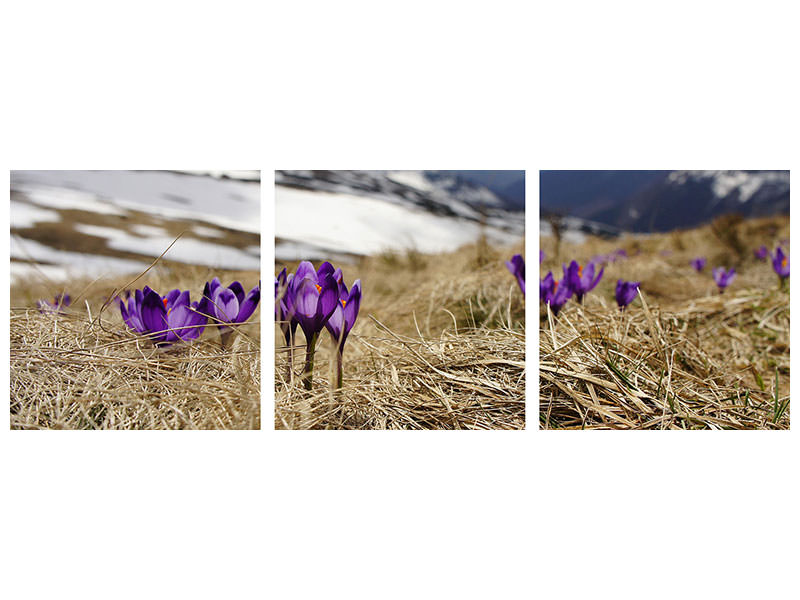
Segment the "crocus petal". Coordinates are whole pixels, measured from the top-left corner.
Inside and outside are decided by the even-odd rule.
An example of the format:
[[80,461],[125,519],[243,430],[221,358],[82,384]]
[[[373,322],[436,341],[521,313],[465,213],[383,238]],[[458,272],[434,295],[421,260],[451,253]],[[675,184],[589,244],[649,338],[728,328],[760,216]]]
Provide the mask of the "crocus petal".
[[320,279],[327,275],[333,275],[335,270],[331,263],[327,261],[322,263],[317,271],[317,277]]
[[331,275],[326,275],[320,282],[321,289],[319,299],[317,314],[322,321],[319,325],[320,329],[329,318],[339,303],[338,285]]
[[316,314],[319,301],[320,292],[317,288],[317,284],[312,280],[308,278],[304,278],[299,280],[295,280],[296,284],[295,291],[293,295],[293,308],[297,317],[312,317]]
[[295,279],[303,279],[311,276],[316,280],[316,271],[314,268],[312,263],[308,261],[303,261],[299,264],[295,274]]
[[120,309],[123,320],[127,327],[132,329],[134,328],[131,322],[129,312],[126,307],[125,302],[121,298],[117,298],[117,302]]
[[354,283],[348,296],[344,303],[343,309],[345,322],[348,330],[353,327],[359,311],[362,291],[361,290],[361,280],[357,279]]
[[190,292],[187,290],[181,292],[180,290],[173,290],[179,293],[174,295],[172,300],[167,299],[166,308],[169,310],[175,308],[179,306],[189,306],[190,296]]
[[257,286],[252,289],[241,303],[238,315],[237,314],[236,322],[241,323],[247,320],[251,316],[258,304],[260,299],[260,287]]
[[335,308],[325,325],[334,340],[339,344],[340,338],[343,343],[344,314],[341,304]]
[[194,326],[204,324],[206,317],[201,316],[194,310],[188,306],[183,304],[174,308],[168,316],[169,327],[174,331],[168,332],[168,342],[170,338],[169,334],[173,334],[176,338],[184,340],[193,339],[200,335],[202,329]]
[[128,313],[133,329],[140,333],[145,333],[146,329],[141,319],[141,305],[143,298],[142,291],[137,289],[134,295],[128,299]]
[[209,293],[214,294],[218,288],[222,287],[222,285],[218,277],[214,277],[211,281],[212,282],[208,282],[209,288]]
[[[602,267],[598,273],[596,277],[592,282],[590,286],[589,290],[594,289],[602,277],[604,272],[604,267]],[[592,270],[594,270],[594,266],[592,263]]]
[[240,282],[234,281],[228,288],[234,293],[240,305],[244,301],[245,295],[244,289]]
[[173,289],[163,298],[166,300],[165,307],[169,309],[175,303],[176,299],[180,297],[182,291],[178,289]]
[[163,340],[166,336],[164,332],[168,327],[166,316],[166,312],[161,297],[151,289],[150,292],[144,296],[140,309],[141,313],[142,324],[147,331],[154,334],[153,338],[156,340]]
[[220,321],[227,322],[233,322],[239,312],[239,303],[234,292],[227,288],[217,289],[214,300],[217,316]]

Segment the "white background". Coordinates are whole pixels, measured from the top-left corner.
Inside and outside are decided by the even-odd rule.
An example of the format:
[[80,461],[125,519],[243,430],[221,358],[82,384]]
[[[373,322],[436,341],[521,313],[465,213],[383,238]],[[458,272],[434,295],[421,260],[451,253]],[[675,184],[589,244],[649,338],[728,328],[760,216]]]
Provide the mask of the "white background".
[[[0,579],[5,598],[529,598],[797,598],[798,446],[796,431],[703,433],[537,432],[536,305],[529,301],[529,430],[522,432],[271,432],[271,324],[264,322],[264,432],[32,433],[1,430],[2,557]],[[111,2],[4,3],[2,172],[8,169],[263,169],[265,203],[272,200],[271,170],[275,168],[522,169],[528,170],[528,252],[536,255],[537,169],[793,169],[797,156],[797,17],[789,2],[374,2]],[[263,218],[264,286],[270,288],[273,209],[266,203]],[[0,313],[8,315],[8,295],[3,293]],[[528,259],[530,279],[536,276],[536,260]]]

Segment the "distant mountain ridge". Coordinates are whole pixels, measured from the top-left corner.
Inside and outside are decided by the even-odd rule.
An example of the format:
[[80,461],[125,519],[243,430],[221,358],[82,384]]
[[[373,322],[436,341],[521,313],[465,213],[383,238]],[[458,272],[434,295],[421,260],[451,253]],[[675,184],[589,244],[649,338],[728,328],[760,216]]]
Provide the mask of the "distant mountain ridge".
[[524,171],[407,171],[281,170],[276,172],[276,184],[310,190],[369,195],[373,197],[380,196],[389,201],[414,204],[425,209],[444,216],[467,216],[453,204],[463,204],[475,210],[492,209],[515,212],[524,211]]
[[662,231],[692,227],[706,223],[723,214],[738,213],[745,217],[765,216],[789,213],[789,171],[703,170],[671,171],[541,171],[540,176],[541,210],[543,215],[553,212],[594,221],[629,231],[640,232]]

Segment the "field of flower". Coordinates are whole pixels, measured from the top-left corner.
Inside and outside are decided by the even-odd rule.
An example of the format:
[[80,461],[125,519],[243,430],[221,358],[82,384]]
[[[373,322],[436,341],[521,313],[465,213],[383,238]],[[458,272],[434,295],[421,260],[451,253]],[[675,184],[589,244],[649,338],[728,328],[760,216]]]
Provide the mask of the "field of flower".
[[[480,242],[448,254],[428,255],[411,251],[364,258],[354,265],[338,264],[347,292],[335,331],[348,324],[348,306],[358,300],[357,317],[342,349],[342,387],[337,387],[337,342],[329,332],[322,328],[315,355],[312,383],[303,378],[306,340],[299,326],[296,332],[291,370],[288,363],[290,352],[280,327],[276,326],[275,389],[275,426],[279,429],[522,429],[525,424],[525,358],[524,299],[516,281],[504,263],[516,252],[524,252],[523,243],[512,249],[499,249]],[[290,274],[298,271],[298,263],[277,264],[276,277],[284,266]],[[355,281],[360,279],[360,301],[354,294]],[[323,295],[327,283],[318,279]]]
[[[575,260],[585,274],[594,259],[597,275],[602,266],[604,272],[596,286],[585,294],[582,305],[573,295],[556,314],[540,301],[540,378],[539,407],[541,429],[789,429],[789,279],[781,280],[775,270],[788,274],[789,217],[744,220],[730,215],[702,228],[648,236],[631,236],[613,241],[591,238],[581,245],[557,244],[554,237],[542,237],[543,262],[539,271],[564,282],[563,266]],[[776,259],[776,268],[770,257],[754,251],[765,245]],[[546,297],[555,298],[558,287],[548,289],[539,290]],[[776,254],[780,245],[787,257]],[[624,311],[617,305],[629,302]]]
[[[136,275],[98,280],[71,280],[64,286],[19,281],[11,287],[10,347],[10,426],[15,429],[260,429],[260,363],[259,308],[221,344],[221,328],[219,322],[205,324],[199,335],[188,309],[177,294],[164,298],[171,289],[189,290],[189,301],[200,301],[206,283],[218,276],[225,287],[236,279],[242,283],[246,293],[259,283],[259,272],[223,272],[173,263],[160,264],[134,282]],[[153,289],[149,321],[162,313],[181,338],[165,333],[152,340],[134,330],[145,328],[139,321],[129,321],[135,328],[126,327],[118,304],[106,301],[121,290],[143,289],[145,285]],[[231,308],[235,303],[223,286],[214,295],[217,306]],[[55,307],[54,295],[61,293],[70,295],[70,306]],[[37,300],[46,298],[54,307],[43,311],[37,310]]]

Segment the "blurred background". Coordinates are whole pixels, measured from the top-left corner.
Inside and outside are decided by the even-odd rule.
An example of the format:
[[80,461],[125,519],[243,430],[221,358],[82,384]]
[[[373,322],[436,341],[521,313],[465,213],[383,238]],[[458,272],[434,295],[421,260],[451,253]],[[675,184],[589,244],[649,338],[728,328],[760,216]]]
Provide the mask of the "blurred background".
[[762,170],[584,171],[540,171],[540,232],[543,237],[553,235],[555,226],[562,231],[556,233],[569,243],[581,243],[588,233],[613,238],[623,232],[645,233],[687,229],[707,224],[724,215],[736,214],[746,218],[789,214],[789,171]]
[[183,232],[181,237],[163,258],[164,265],[179,269],[189,265],[236,271],[258,271],[260,263],[260,171],[12,171],[10,220],[11,234],[11,284],[56,283],[79,277],[91,278],[142,272]]
[[352,264],[362,257],[385,253],[413,251],[427,254],[449,252],[482,239],[493,245],[510,246],[521,241],[524,235],[525,171],[483,171],[479,170],[423,171],[276,171],[276,262],[331,260]]

